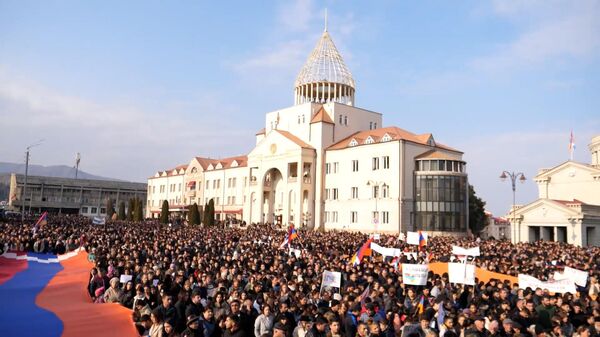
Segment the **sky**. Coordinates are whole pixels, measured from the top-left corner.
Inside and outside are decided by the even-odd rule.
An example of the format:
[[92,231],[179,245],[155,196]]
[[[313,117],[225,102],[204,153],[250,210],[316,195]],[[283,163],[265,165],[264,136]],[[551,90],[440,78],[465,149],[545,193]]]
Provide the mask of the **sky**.
[[600,1],[589,0],[441,1],[399,1],[317,0],[213,2],[205,1],[56,1],[0,0],[0,161],[23,162],[26,147],[43,138],[42,144],[31,149],[31,163],[43,165],[73,165],[77,151],[81,153],[81,170],[98,175],[143,182],[155,172],[189,162],[193,156],[224,157],[249,153],[255,142],[254,134],[264,126],[264,114],[293,104],[293,81],[323,30],[325,8],[328,12],[328,29],[356,81],[356,106],[383,113],[384,126],[397,126],[415,133],[432,133],[436,141],[464,151],[471,185],[495,215],[505,215],[513,199],[510,184],[497,179],[503,170],[521,172],[529,179],[517,188],[517,204],[534,202],[538,192],[533,178],[540,168],[553,167],[569,159],[568,147],[571,130],[575,137],[574,161],[590,163],[587,145],[600,129]]

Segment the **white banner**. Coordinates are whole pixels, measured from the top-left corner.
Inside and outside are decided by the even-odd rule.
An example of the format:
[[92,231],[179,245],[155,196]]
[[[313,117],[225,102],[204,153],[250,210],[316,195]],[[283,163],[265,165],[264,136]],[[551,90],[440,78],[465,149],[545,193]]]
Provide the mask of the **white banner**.
[[471,285],[475,285],[475,266],[471,264],[461,263],[448,263],[449,281],[451,283],[457,283]]
[[534,290],[537,288],[540,288],[555,293],[559,293],[563,294],[567,292],[574,294],[576,292],[575,285],[573,281],[569,279],[556,280],[552,282],[545,282],[531,276],[523,274],[519,274],[518,277],[519,288],[524,289],[528,287]]
[[104,225],[106,220],[104,217],[94,216],[92,220],[92,223],[95,225]]
[[586,286],[589,275],[589,273],[588,272],[568,267],[564,267],[564,274],[566,275],[577,285],[584,287]]
[[296,249],[290,248],[289,251],[289,256],[292,256],[292,253],[297,259],[301,258],[301,251],[300,249]]
[[[415,245],[419,245],[419,236],[420,238],[419,232],[409,232],[411,231],[407,232],[406,241],[407,244]],[[425,242],[426,245],[428,241],[428,236],[425,232],[421,232],[421,234],[424,238]]]
[[402,269],[403,283],[409,285],[427,285],[427,279],[428,275],[429,267],[428,265],[414,264],[402,264]]
[[324,271],[323,273],[322,280],[321,288],[326,287],[330,287],[341,288],[341,273],[339,272]]
[[384,247],[372,242],[370,246],[370,247],[373,251],[378,253],[384,256],[385,257],[389,256],[393,257],[400,256],[402,252],[400,249],[396,248]]
[[462,247],[456,246],[452,246],[452,253],[453,255],[466,256],[480,256],[480,249],[481,248],[477,247],[466,249]]
[[120,283],[126,283],[132,280],[132,275],[128,275],[122,274],[124,275],[120,275]]

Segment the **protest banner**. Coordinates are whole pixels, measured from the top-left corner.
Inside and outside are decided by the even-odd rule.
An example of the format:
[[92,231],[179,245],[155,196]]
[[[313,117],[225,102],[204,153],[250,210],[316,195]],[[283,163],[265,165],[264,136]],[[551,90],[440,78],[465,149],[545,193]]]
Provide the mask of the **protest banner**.
[[423,232],[412,232],[408,231],[406,237],[406,243],[408,244],[415,245],[419,245],[420,243],[420,236],[422,235],[425,241],[425,245],[428,241],[428,237],[427,233]]
[[322,276],[321,291],[324,289],[329,290],[331,290],[331,288],[335,288],[339,291],[341,287],[341,272],[324,271]]
[[475,247],[466,249],[462,247],[456,246],[452,246],[452,253],[453,255],[462,256],[480,256],[480,249],[479,247]]
[[371,250],[380,254],[385,257],[393,257],[400,256],[402,252],[401,251],[400,249],[396,248],[383,247],[375,243],[371,243],[370,248],[371,246]]
[[564,274],[568,276],[575,284],[579,286],[584,287],[586,286],[589,275],[589,272],[583,271],[576,269],[568,267],[564,267]]
[[470,285],[475,285],[475,267],[473,264],[461,263],[448,263],[449,282]]
[[574,282],[570,279],[566,279],[556,280],[549,282],[545,282],[531,276],[523,274],[518,274],[518,280],[519,288],[525,289],[529,287],[534,290],[538,288],[554,293],[559,293],[563,294],[568,292],[574,294],[576,291]]
[[403,283],[409,285],[426,285],[428,276],[429,269],[429,265],[413,264],[402,264],[402,271]]
[[94,216],[92,222],[95,225],[103,225],[107,222],[106,221],[105,217]]

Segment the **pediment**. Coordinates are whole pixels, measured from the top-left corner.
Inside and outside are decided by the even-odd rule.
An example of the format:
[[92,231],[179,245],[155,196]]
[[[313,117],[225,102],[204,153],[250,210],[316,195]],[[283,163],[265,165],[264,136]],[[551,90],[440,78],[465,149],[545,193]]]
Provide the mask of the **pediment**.
[[539,174],[535,177],[536,180],[540,180],[547,179],[553,176],[564,174],[596,174],[600,173],[600,169],[595,168],[591,166],[579,163],[572,161],[567,161],[555,167],[545,171]]
[[304,149],[313,149],[311,146],[289,132],[278,130],[272,130],[263,138],[249,154],[248,156],[271,156],[280,155],[292,151],[296,151]]
[[[560,202],[549,199],[539,199],[531,203],[516,210],[516,216],[520,216],[522,215],[526,218],[545,219],[543,218],[554,219],[572,216],[576,216],[580,213],[578,210],[571,208]],[[508,214],[508,218],[512,217],[512,214]]]

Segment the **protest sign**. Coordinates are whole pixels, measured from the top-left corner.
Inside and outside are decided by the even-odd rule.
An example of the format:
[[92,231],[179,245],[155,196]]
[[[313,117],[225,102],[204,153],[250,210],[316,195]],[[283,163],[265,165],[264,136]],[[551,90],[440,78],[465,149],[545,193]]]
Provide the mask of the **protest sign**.
[[412,232],[408,231],[406,237],[406,243],[413,245],[419,245],[420,237],[422,235],[426,245],[428,241],[428,237],[427,233],[423,232]]
[[475,284],[475,266],[471,264],[463,263],[448,263],[449,282],[462,284],[473,285]]
[[452,253],[453,255],[464,256],[480,256],[480,249],[479,247],[475,247],[467,249],[457,246],[452,246]]
[[323,289],[327,290],[331,290],[332,288],[336,288],[339,292],[340,287],[341,289],[341,272],[324,271],[322,276],[321,291],[323,291]]
[[429,269],[429,265],[413,264],[402,264],[402,271],[403,283],[409,285],[427,285],[427,280]]
[[538,288],[554,293],[559,293],[563,294],[568,292],[571,293],[575,293],[576,291],[574,282],[570,279],[564,279],[547,282],[542,281],[534,277],[527,275],[523,274],[519,274],[518,277],[519,288],[525,289],[529,287],[534,290]]
[[126,283],[132,280],[132,275],[126,275],[124,274],[120,276],[120,283]]

